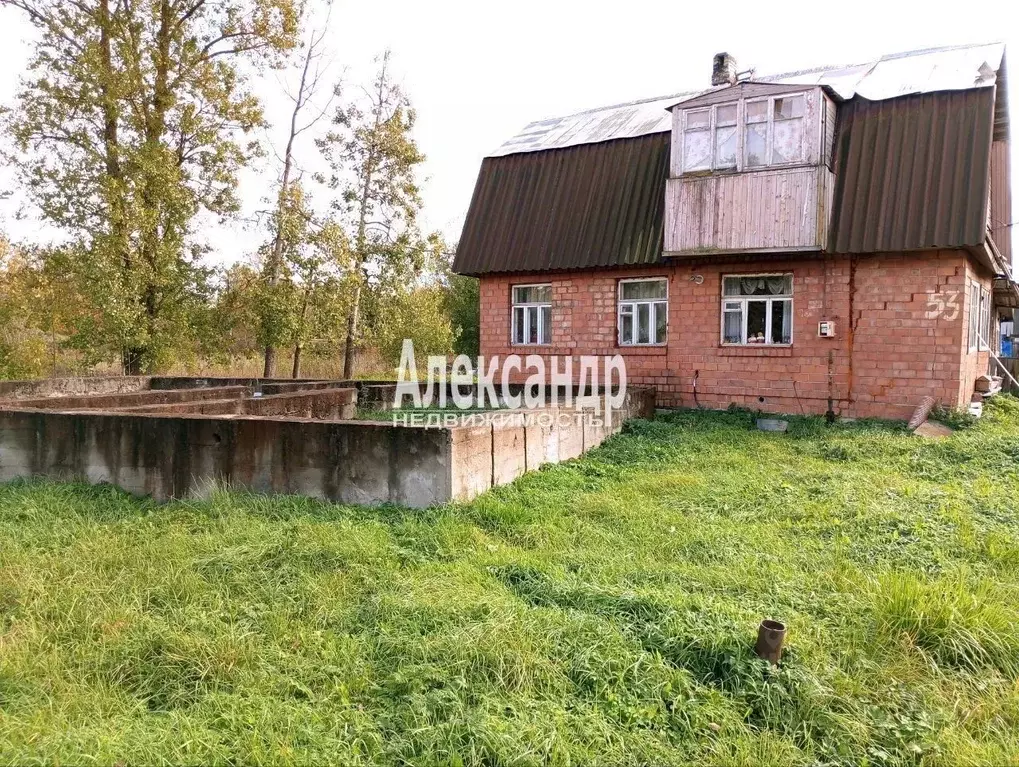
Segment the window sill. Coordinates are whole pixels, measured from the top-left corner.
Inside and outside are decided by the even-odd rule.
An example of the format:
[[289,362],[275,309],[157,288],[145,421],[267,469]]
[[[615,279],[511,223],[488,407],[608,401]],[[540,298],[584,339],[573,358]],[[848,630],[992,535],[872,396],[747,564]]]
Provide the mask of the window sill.
[[640,355],[663,356],[667,354],[667,344],[657,344],[653,345],[617,345],[616,350],[620,355]]
[[672,176],[670,178],[691,179],[735,175],[741,175],[757,173],[788,171],[786,170],[811,169],[818,166],[804,160],[794,162],[766,165],[761,165],[737,167],[730,167],[711,169],[683,170],[678,176]]
[[793,349],[792,345],[721,345],[719,348],[719,354],[723,356],[764,357],[789,357],[793,356]]

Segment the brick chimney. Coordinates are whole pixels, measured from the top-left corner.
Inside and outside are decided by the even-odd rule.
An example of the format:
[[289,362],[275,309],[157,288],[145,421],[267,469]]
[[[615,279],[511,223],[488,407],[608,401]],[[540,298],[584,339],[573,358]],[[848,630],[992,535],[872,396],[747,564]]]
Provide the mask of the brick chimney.
[[736,59],[726,52],[720,52],[713,57],[712,77],[711,82],[712,86],[732,85],[736,83],[737,79]]

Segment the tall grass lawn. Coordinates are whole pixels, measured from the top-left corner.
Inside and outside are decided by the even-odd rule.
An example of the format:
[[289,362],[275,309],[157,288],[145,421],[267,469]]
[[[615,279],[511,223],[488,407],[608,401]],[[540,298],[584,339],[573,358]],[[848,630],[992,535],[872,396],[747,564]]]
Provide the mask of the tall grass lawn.
[[[757,432],[750,412],[682,412],[638,422],[580,460],[546,468],[470,503],[417,511],[394,507],[366,509],[293,498],[221,493],[208,500],[158,505],[103,486],[24,482],[0,486],[0,764],[690,765],[1019,765],[1019,401],[1001,396],[978,423],[942,440],[927,440],[881,422],[826,425],[821,419],[793,418],[787,434]],[[765,617],[788,625],[784,663],[775,670],[752,654],[757,625]]]

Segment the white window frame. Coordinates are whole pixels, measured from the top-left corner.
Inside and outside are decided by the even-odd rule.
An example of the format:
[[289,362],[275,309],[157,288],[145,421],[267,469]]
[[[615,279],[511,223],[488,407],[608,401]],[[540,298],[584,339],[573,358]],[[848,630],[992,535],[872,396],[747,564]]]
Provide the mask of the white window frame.
[[[742,99],[701,107],[692,107],[683,111],[682,124],[682,153],[680,159],[681,174],[708,173],[718,171],[740,172],[799,166],[806,164],[809,153],[807,145],[808,131],[807,90]],[[802,120],[800,158],[796,161],[773,163],[775,111],[775,100],[798,98],[802,98],[803,112],[799,118],[788,118]],[[706,111],[710,114],[707,131],[709,135],[710,159],[708,166],[692,169],[686,167],[686,143],[689,114]],[[747,162],[746,129],[747,104],[766,102],[768,106],[767,121],[758,124],[766,125],[766,160],[764,164],[751,166]],[[716,166],[716,148],[717,108],[735,106],[737,110],[736,125],[737,149],[735,166]]]
[[968,341],[968,353],[990,350],[992,319],[991,294],[989,290],[975,280],[971,280],[969,288]]
[[991,329],[991,295],[989,290],[981,286],[980,291],[980,306],[979,327],[982,338],[979,342],[979,351],[990,351]]
[[[714,106],[708,107],[686,110],[683,113],[683,131],[682,129],[683,142],[681,160],[683,172],[698,173],[705,173],[714,170],[714,154],[713,150],[715,118],[714,117]],[[695,113],[699,113],[707,111],[709,116],[707,129],[698,129],[699,130],[706,130],[709,138],[709,147],[711,147],[709,155],[709,162],[707,167],[701,167],[688,169],[686,165],[686,155],[690,116]]]
[[969,293],[968,326],[967,330],[968,334],[968,348],[969,354],[977,351],[979,344],[978,337],[980,285],[975,281],[971,281],[969,285]]
[[[669,318],[669,281],[667,277],[649,277],[647,278],[635,278],[619,280],[617,287],[617,342],[620,347],[642,347],[667,346]],[[663,282],[665,286],[665,298],[633,299],[622,299],[623,285],[642,282]],[[638,333],[637,323],[639,314],[638,305],[649,304],[649,342],[643,343],[637,341]],[[664,305],[666,319],[665,338],[658,340],[657,324],[654,320],[658,304]],[[623,337],[623,321],[624,309],[628,309],[633,318],[631,326],[632,336],[632,341],[625,341]]]
[[[720,309],[720,342],[722,346],[757,348],[763,347],[778,348],[787,348],[793,346],[795,325],[794,299],[795,289],[793,272],[773,272],[771,273],[761,273],[743,274],[737,273],[723,274],[720,283],[721,300]],[[725,280],[731,278],[741,279],[764,278],[770,277],[790,277],[791,292],[787,294],[768,296],[725,296]],[[769,340],[772,336],[772,309],[771,304],[776,301],[788,302],[790,317],[790,339],[788,343],[776,343]],[[766,302],[765,317],[765,343],[747,343],[747,330],[749,313],[747,303],[752,302]],[[726,342],[725,335],[726,304],[741,303],[741,342]]]
[[[745,100],[740,123],[740,170],[752,170],[772,168],[792,167],[804,164],[807,153],[805,143],[807,128],[807,105],[805,93],[790,93],[758,98],[749,98]],[[800,152],[799,160],[780,162],[774,162],[775,106],[775,100],[802,97],[803,103],[803,113],[797,118],[784,118],[801,120]],[[746,128],[748,124],[745,119],[745,105],[767,102],[767,120],[763,123],[753,123],[766,125],[766,160],[764,164],[751,167],[748,163],[746,155]]]
[[[549,307],[551,312],[552,300],[535,302],[517,302],[517,288],[542,288],[547,287],[551,293],[552,287],[551,283],[526,283],[511,285],[511,346],[546,346],[551,345],[551,327],[545,329],[544,324],[542,307]],[[523,342],[517,342],[517,308],[524,308]],[[536,318],[538,343],[532,343],[526,340],[530,337],[530,332],[532,313]],[[545,330],[548,330],[547,341],[541,341]]]

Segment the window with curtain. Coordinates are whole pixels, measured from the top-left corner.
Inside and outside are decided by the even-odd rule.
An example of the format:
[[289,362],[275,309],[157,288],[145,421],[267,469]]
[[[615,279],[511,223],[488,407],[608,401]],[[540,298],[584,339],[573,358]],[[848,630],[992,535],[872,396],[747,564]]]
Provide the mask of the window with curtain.
[[792,274],[732,275],[723,277],[721,343],[729,345],[787,345],[792,343],[792,315],[793,305]]
[[684,160],[683,165],[685,170],[703,170],[710,169],[712,165],[711,140],[712,135],[711,122],[712,109],[707,109],[701,110],[692,110],[686,114],[686,122],[684,136]]
[[712,170],[745,170],[776,166],[794,165],[803,162],[806,156],[806,95],[801,93],[740,101],[701,108],[692,108],[684,112],[682,164],[682,172],[698,172]]
[[539,285],[520,285],[512,287],[512,344],[517,345],[543,345],[551,343],[551,321],[552,289],[549,283]]
[[618,304],[618,328],[619,344],[624,346],[639,345],[654,345],[666,343],[667,333],[668,298],[667,279],[640,279],[638,280],[624,280],[619,283]]
[[774,165],[800,162],[803,157],[803,144],[804,102],[803,96],[772,98],[772,135],[770,164]]

